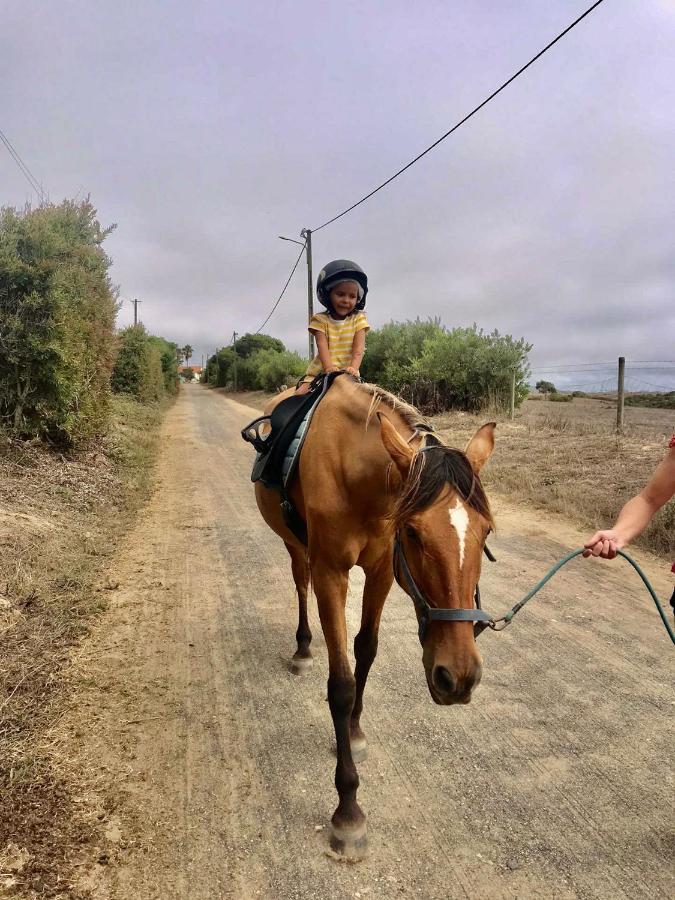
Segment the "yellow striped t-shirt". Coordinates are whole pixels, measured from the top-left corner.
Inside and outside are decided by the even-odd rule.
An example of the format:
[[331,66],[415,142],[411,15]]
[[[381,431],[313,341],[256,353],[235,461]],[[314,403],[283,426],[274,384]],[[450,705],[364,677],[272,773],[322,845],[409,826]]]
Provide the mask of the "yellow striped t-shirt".
[[[369,325],[364,313],[360,311],[341,320],[335,319],[328,313],[320,313],[313,315],[308,327],[309,331],[323,333],[327,338],[329,350],[333,364],[339,368],[346,368],[351,364],[353,342],[356,332],[363,330],[369,330]],[[313,377],[324,371],[318,353],[308,367],[306,375]]]

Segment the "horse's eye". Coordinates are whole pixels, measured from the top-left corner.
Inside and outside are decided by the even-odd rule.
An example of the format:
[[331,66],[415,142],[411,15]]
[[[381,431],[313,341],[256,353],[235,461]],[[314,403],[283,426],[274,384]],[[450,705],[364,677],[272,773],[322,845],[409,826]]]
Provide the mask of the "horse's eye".
[[419,540],[419,536],[417,531],[411,526],[406,526],[406,536],[413,540]]

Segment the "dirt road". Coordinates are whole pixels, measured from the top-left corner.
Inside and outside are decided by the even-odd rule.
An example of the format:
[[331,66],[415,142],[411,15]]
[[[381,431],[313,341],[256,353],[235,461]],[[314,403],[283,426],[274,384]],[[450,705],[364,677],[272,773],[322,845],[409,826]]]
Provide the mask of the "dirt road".
[[[239,429],[256,413],[200,386],[188,386],[168,415],[157,492],[111,573],[115,602],[83,656],[96,723],[82,736],[84,751],[116,789],[101,870],[85,879],[100,898],[387,898],[401,895],[429,898],[649,898],[674,896],[672,792],[673,650],[633,571],[618,564],[575,562],[501,635],[485,634],[480,641],[484,659],[484,680],[469,707],[438,708],[431,702],[424,678],[411,601],[395,587],[385,607],[379,652],[367,689],[363,723],[369,742],[369,757],[360,767],[360,799],[369,821],[370,857],[356,865],[341,864],[326,856],[326,825],[334,807],[332,729],[325,693],[326,652],[315,610],[311,614],[316,667],[302,678],[288,673],[297,615],[286,550],[258,516],[249,479],[252,451],[240,440]],[[565,551],[580,544],[581,534],[496,499],[499,533],[491,542],[499,564],[484,567],[483,602],[494,613],[506,610]],[[347,613],[352,637],[358,622],[361,572],[354,570]],[[664,597],[669,590],[669,576],[649,558],[646,567]]]

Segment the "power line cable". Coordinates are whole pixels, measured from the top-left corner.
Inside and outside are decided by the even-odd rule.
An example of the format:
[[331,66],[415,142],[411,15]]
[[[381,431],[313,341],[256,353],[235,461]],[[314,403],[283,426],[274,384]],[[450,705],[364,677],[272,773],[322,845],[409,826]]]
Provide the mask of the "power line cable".
[[0,129],[0,138],[22,173],[33,189],[36,193],[41,204],[44,199],[44,193],[41,185],[24,162],[5,134]]
[[280,294],[267,317],[254,333],[254,334],[258,334],[267,323],[272,316],[282,299],[287,289],[305,250],[306,244],[304,244],[299,254],[284,286]]
[[5,134],[0,130],[0,138],[6,147],[8,151],[33,189],[38,195],[39,198],[42,194],[42,190],[41,186],[28,167],[23,161]]
[[376,194],[426,155],[466,122],[525,71],[605,0],[597,0],[589,8],[558,35],[499,87],[469,113],[433,143],[389,178],[362,198],[318,227],[311,229],[314,234],[347,214]]

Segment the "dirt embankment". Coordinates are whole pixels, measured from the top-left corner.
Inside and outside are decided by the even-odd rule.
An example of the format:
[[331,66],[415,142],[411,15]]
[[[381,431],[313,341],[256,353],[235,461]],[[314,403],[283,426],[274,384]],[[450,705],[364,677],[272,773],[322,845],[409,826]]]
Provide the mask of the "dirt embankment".
[[[100,805],[108,819],[102,858],[82,866],[78,885],[98,898],[308,898],[517,898],[665,898],[673,895],[671,826],[672,710],[672,652],[657,616],[634,578],[617,564],[577,561],[505,633],[480,638],[486,674],[471,706],[450,709],[433,706],[424,681],[411,602],[394,587],[385,607],[378,655],[366,692],[364,718],[370,756],[360,767],[362,804],[369,818],[370,856],[357,866],[340,865],[326,855],[325,826],[335,805],[331,723],[325,699],[326,655],[315,608],[310,613],[316,667],[302,679],[288,673],[297,618],[287,552],[258,516],[249,480],[252,456],[238,432],[255,411],[199,386],[186,387],[166,421],[157,492],[112,564],[113,604],[72,664],[81,704],[65,720],[79,764],[100,774]],[[482,572],[484,604],[501,613],[582,535],[563,520],[496,497],[499,532],[490,543],[500,562]],[[362,577],[353,571],[346,613],[351,637],[358,628]],[[637,553],[662,595],[670,580],[656,559]]]
[[107,566],[123,531],[132,526],[135,513],[150,491],[160,412],[120,398],[115,401],[115,426],[109,440],[95,450],[84,453],[63,454],[0,438],[0,893],[25,896],[64,896],[69,892],[78,863],[96,853],[103,839],[105,812],[86,784],[92,772],[80,770],[67,746],[73,735],[64,733],[61,722],[74,698],[68,668],[72,652],[78,647],[118,586],[108,577]]

